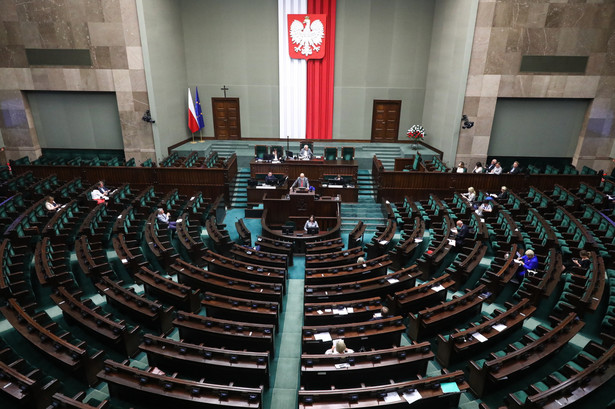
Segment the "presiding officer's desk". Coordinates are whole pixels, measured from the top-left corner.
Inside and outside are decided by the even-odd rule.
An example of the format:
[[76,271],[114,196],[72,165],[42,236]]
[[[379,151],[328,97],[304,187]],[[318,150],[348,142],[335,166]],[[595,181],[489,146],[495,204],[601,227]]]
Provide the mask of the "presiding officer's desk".
[[252,160],[250,164],[251,177],[255,179],[257,174],[266,174],[271,171],[275,174],[281,174],[288,175],[290,183],[294,182],[298,176],[302,173],[311,181],[316,181],[322,178],[323,174],[339,174],[352,176],[355,181],[358,174],[358,162],[354,160],[347,161],[343,160],[333,160],[327,161],[315,158],[310,160],[301,160],[289,159],[279,163],[275,163],[268,161]]
[[[267,194],[263,197],[264,208],[261,223],[264,236],[294,243],[295,253],[303,254],[305,250],[305,242],[338,237],[341,225],[340,212],[340,197],[323,197],[317,198],[313,191],[302,193],[292,191],[287,195],[280,197],[271,197]],[[319,227],[319,234],[307,234],[303,229],[305,223],[310,215],[314,215]],[[282,227],[289,223],[294,226],[293,234],[282,234]]]

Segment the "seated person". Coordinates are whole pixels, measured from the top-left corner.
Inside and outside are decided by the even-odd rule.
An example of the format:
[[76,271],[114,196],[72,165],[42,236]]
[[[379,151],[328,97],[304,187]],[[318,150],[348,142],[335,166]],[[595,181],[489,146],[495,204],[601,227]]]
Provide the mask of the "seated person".
[[174,221],[169,221],[170,213],[167,212],[165,215],[164,210],[165,209],[159,208],[157,211],[157,219],[160,223],[168,225],[169,230],[175,230],[176,228],[176,222]]
[[276,176],[275,177],[271,171],[265,176],[265,184],[270,185],[272,186],[277,184],[278,180]]
[[486,172],[490,174],[495,167],[498,162],[498,160],[496,159],[492,159],[491,164],[487,167]]
[[481,163],[482,162],[476,162],[475,167],[472,172],[473,173],[483,173],[483,167]]
[[459,162],[457,168],[455,168],[454,172],[459,173],[465,173],[467,172],[467,168],[465,166],[464,162]]
[[107,195],[110,191],[110,189],[106,188],[103,181],[99,181],[97,185],[97,189],[103,194]]
[[306,144],[300,152],[299,157],[301,159],[308,160],[312,158],[313,156],[313,154],[308,145]]
[[535,274],[539,264],[538,259],[533,250],[527,250],[524,256],[520,257],[515,260],[520,266],[518,270],[516,275],[516,279],[520,282],[524,278],[527,273]]
[[271,160],[275,162],[279,162],[280,159],[278,155],[277,149],[274,148],[271,156]]
[[485,212],[486,213],[491,213],[493,210],[491,203],[492,199],[491,197],[487,197],[483,202],[475,211],[475,212],[478,216],[483,217]]
[[502,174],[503,169],[502,168],[500,162],[497,162],[494,167],[489,173],[491,174],[498,175]]
[[304,225],[304,230],[307,234],[308,230],[309,229],[317,229],[319,228],[318,224],[313,215],[311,215]]
[[55,202],[53,197],[49,195],[45,203],[45,207],[48,212],[54,212],[58,210],[61,206]]
[[291,189],[295,188],[295,186],[302,188],[308,188],[310,187],[308,178],[306,177],[305,177],[304,173],[301,173],[299,177],[296,180],[291,187]]
[[100,189],[95,189],[91,191],[91,198],[99,204],[105,203],[105,201],[109,200],[109,198],[106,194],[101,192]]
[[469,202],[472,203],[476,200],[476,192],[474,188],[473,187],[469,187],[467,193],[462,193],[461,196]]
[[462,222],[464,221],[458,220],[456,224],[457,230],[457,231],[454,238],[455,240],[455,247],[459,248],[462,247],[465,239],[469,234],[469,227]]
[[354,353],[354,350],[351,349],[346,347],[346,345],[344,341],[340,339],[340,340],[335,341],[332,347],[325,352],[325,354],[343,354]]
[[511,170],[507,173],[512,174],[518,174],[520,173],[519,162],[517,161],[515,161],[512,166]]
[[498,200],[505,201],[507,200],[509,195],[506,186],[502,186],[501,188],[501,192],[498,194],[491,194],[492,197],[494,197]]
[[340,183],[343,183],[344,182],[344,178],[339,174],[337,176],[332,179],[332,181]]
[[579,267],[584,270],[588,270],[591,264],[591,261],[589,257],[589,252],[585,250],[581,250],[579,253],[580,258],[574,258],[573,257],[572,262],[575,266]]
[[390,317],[391,316],[389,308],[386,306],[382,306],[381,311],[379,312],[374,313],[372,319],[371,317],[370,321],[375,320],[377,320]]

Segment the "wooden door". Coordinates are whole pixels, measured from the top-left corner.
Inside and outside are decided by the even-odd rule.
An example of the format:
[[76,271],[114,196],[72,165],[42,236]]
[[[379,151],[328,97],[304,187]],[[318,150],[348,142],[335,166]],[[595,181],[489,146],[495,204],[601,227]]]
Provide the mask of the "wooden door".
[[401,108],[401,100],[374,100],[373,105],[373,114],[371,140],[377,142],[397,142],[398,138],[400,114]]
[[214,127],[214,134],[216,139],[241,139],[240,121],[239,98],[212,98],[213,123]]

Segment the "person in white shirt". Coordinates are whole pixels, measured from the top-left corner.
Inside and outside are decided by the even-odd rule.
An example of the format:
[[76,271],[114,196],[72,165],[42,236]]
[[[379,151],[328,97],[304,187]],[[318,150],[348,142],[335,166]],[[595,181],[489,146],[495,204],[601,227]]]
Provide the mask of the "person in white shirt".
[[475,168],[473,169],[472,173],[483,173],[483,167],[481,163],[482,162],[476,162]]
[[304,225],[304,231],[307,232],[308,230],[308,228],[319,228],[318,224],[313,215],[311,215]]
[[345,342],[342,340],[338,340],[337,342],[333,344],[332,348],[328,349],[325,353],[326,354],[343,354],[354,353],[354,350],[351,349],[346,347]]
[[493,169],[490,173],[491,174],[499,175],[501,174],[503,170],[500,163],[501,162],[497,162],[494,168]]
[[486,199],[483,202],[475,211],[478,216],[483,217],[485,212],[490,213],[494,210],[493,209],[491,203],[490,197]]
[[91,190],[91,194],[92,200],[96,201],[99,204],[103,203],[108,200],[109,200],[109,197],[98,189]]
[[48,212],[54,212],[58,210],[61,206],[55,202],[53,197],[51,196],[49,196],[46,201],[45,203],[45,207]]
[[456,173],[465,173],[467,172],[467,168],[465,166],[464,162],[459,162],[459,163],[456,169]]
[[461,196],[465,198],[468,202],[473,203],[476,199],[476,192],[474,188],[473,187],[469,187],[467,193],[462,193]]

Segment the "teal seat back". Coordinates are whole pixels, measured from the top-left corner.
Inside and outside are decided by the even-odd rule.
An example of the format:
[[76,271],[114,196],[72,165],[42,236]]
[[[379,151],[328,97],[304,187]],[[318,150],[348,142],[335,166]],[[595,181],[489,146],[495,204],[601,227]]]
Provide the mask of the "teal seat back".
[[324,151],[324,159],[327,160],[336,160],[337,158],[337,148],[333,147],[326,147]]

